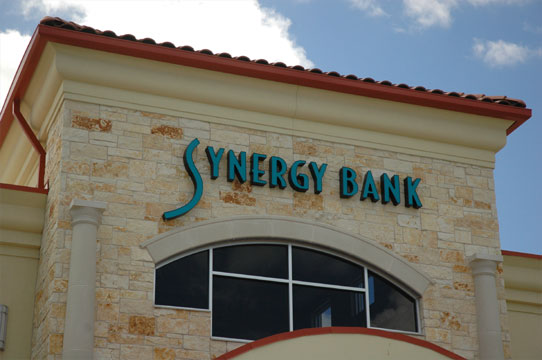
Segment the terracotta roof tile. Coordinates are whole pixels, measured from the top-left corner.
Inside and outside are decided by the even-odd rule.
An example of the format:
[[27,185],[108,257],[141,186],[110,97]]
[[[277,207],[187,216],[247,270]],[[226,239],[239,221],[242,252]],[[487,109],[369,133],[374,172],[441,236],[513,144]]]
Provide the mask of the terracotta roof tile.
[[[484,94],[468,94],[457,92],[446,92],[439,89],[428,89],[422,86],[410,86],[404,83],[398,84],[394,84],[388,80],[376,81],[369,77],[363,78],[352,75],[342,75],[335,71],[325,72],[317,68],[307,69],[300,65],[288,66],[282,62],[276,62],[270,63],[264,59],[251,60],[248,56],[241,56],[233,57],[228,53],[220,53],[214,54],[210,49],[203,49],[196,52],[216,57],[232,58],[239,61],[251,62],[263,65],[280,67],[320,74],[324,76],[340,77],[354,81],[361,81],[379,84],[385,86],[392,86],[424,92],[439,94],[452,97],[456,97],[517,107],[526,108],[525,102],[518,99],[509,98],[506,96],[487,96]],[[53,27],[115,38],[171,48],[176,48],[182,51],[188,51],[195,52],[193,47],[186,45],[176,47],[172,42],[164,42],[157,44],[152,38],[137,39],[133,34],[118,35],[109,30],[103,31],[90,27],[61,19],[57,17],[46,17],[41,20],[40,24]]]

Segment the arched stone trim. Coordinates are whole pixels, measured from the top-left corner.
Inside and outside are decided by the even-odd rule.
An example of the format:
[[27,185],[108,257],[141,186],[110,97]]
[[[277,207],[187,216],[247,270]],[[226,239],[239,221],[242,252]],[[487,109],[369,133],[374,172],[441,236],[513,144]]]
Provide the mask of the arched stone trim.
[[421,296],[431,282],[430,278],[418,270],[402,258],[383,247],[358,235],[348,233],[338,228],[303,219],[275,216],[239,216],[230,218],[206,221],[172,230],[157,236],[144,242],[140,246],[147,249],[156,264],[181,253],[191,252],[200,248],[212,247],[222,243],[249,240],[279,240],[309,245],[341,253],[392,276]]

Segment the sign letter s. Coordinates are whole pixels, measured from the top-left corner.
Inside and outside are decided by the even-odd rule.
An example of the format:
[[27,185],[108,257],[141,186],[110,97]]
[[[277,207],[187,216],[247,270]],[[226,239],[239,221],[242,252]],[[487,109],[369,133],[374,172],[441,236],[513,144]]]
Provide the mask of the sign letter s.
[[193,208],[198,203],[201,198],[203,191],[203,184],[201,176],[197,168],[194,163],[193,156],[194,151],[199,144],[199,140],[196,138],[190,142],[185,151],[183,159],[185,168],[189,175],[194,185],[194,194],[191,200],[185,205],[172,211],[164,212],[162,216],[164,220],[170,220],[176,218],[185,214]]

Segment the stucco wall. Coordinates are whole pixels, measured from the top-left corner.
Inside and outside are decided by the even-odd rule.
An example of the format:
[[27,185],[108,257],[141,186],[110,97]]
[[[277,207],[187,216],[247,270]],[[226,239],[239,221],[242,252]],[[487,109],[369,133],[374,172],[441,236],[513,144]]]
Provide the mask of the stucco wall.
[[[30,253],[23,248],[22,250],[16,246],[9,246],[8,250],[4,246],[0,245],[0,304],[8,305],[8,317],[5,350],[0,352],[0,359],[4,360],[29,358],[31,351],[32,316],[34,293],[34,287],[37,271],[38,257],[37,251],[33,251],[35,254]],[[35,234],[29,234],[14,232],[8,232],[0,230],[0,237],[2,241],[11,240],[14,238],[31,237]],[[36,236],[39,244],[39,235]]]
[[542,354],[542,344],[539,337],[542,333],[542,257],[528,254],[508,254],[504,252],[504,260],[503,264],[504,272],[504,277],[506,284],[506,298],[510,327],[512,346],[511,352],[514,359],[523,360],[534,360]]
[[0,304],[8,306],[6,339],[4,350],[0,352],[0,360],[27,359],[31,356],[31,346],[32,324],[34,304],[34,292],[38,267],[39,251],[44,218],[44,206],[47,195],[40,193],[9,189],[0,186]]
[[[209,359],[234,348],[240,344],[210,339],[210,314],[206,312],[155,308],[153,304],[153,278],[154,264],[146,250],[139,247],[142,242],[160,233],[199,221],[243,214],[278,215],[308,219],[331,225],[372,240],[406,259],[435,281],[425,292],[421,302],[422,338],[471,359],[476,358],[477,340],[473,281],[466,257],[476,252],[500,254],[492,169],[477,166],[368,148],[245,128],[219,123],[66,100],[49,131],[47,147],[50,190],[47,211],[48,217],[39,272],[34,322],[33,353],[34,358],[61,356],[71,237],[71,230],[68,206],[73,198],[103,201],[108,204],[98,234],[95,352],[97,358]],[[221,165],[221,177],[211,181],[204,150],[207,145],[246,152],[280,156],[289,164],[298,159],[328,164],[322,194],[294,192],[290,187],[283,190],[227,182],[225,178],[225,161]],[[382,172],[423,179],[418,189],[424,208],[417,209],[359,200],[358,196],[341,200],[338,193],[338,170],[343,166],[353,167],[359,174],[371,169],[376,180]],[[162,213],[191,199],[193,186],[182,165],[182,157],[186,146],[195,136],[201,141],[195,160],[201,172],[205,188],[201,201],[191,212],[180,218],[165,223],[161,218]],[[505,353],[509,358],[509,339],[502,280],[499,275],[498,285],[502,316]]]

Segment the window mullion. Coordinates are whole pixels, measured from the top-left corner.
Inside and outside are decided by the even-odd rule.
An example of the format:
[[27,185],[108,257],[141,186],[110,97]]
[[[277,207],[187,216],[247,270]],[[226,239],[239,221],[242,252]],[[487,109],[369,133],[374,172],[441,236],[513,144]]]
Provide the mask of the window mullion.
[[361,292],[366,292],[365,288],[352,287],[339,285],[336,285],[321,283],[308,282],[296,280],[291,280],[294,285],[312,286],[313,287],[326,288],[340,290],[350,291]]
[[288,283],[289,281],[288,279],[274,278],[259,276],[244,274],[233,273],[217,271],[212,271],[212,274],[216,276],[220,276],[238,278],[254,280],[283,283]]
[[[211,316],[212,318],[213,288],[213,248],[210,248],[209,251],[209,305],[208,307],[211,312]],[[212,319],[211,321],[211,332],[212,330]]]
[[293,331],[293,295],[292,274],[292,246],[290,243],[288,246],[288,275],[289,297],[289,327],[290,331]]
[[367,267],[364,267],[364,280],[366,292],[365,293],[366,316],[366,323],[367,328],[371,328],[370,319],[370,313],[369,309],[370,303],[370,291],[371,293],[370,285],[368,281],[368,272]]

